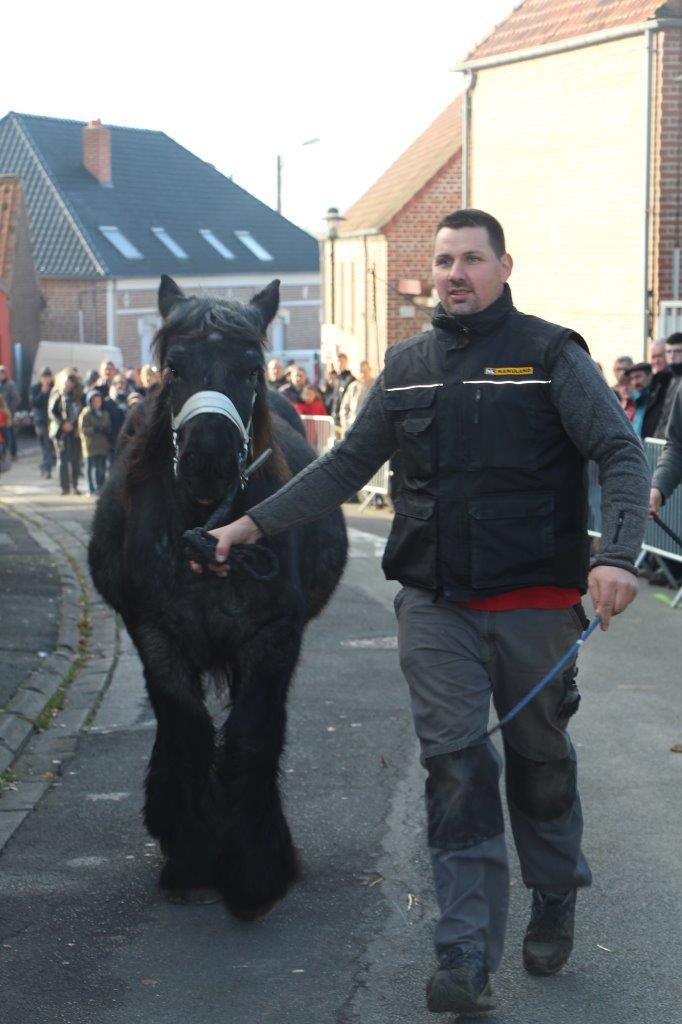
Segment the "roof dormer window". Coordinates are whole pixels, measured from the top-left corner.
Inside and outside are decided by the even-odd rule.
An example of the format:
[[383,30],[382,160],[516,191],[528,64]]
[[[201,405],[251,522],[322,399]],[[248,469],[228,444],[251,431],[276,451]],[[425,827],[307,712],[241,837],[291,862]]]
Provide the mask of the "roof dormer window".
[[188,256],[184,249],[177,243],[163,227],[152,227],[151,231],[173,255],[180,259],[188,259]]
[[144,259],[143,255],[116,226],[101,226],[100,224],[99,229],[103,235],[117,251],[127,259],[133,260]]
[[215,234],[209,229],[199,229],[200,235],[221,255],[226,259],[231,260],[235,258],[234,254],[221,240],[217,238]]
[[249,231],[243,230],[235,230],[234,233],[238,240],[261,261],[272,261],[274,258],[253,236]]

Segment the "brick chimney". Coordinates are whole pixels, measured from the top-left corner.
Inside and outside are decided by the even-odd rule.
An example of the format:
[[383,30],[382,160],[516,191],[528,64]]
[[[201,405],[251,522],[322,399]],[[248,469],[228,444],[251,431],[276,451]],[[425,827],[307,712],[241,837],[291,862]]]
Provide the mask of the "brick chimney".
[[112,181],[111,166],[111,134],[108,128],[102,126],[101,120],[97,119],[84,126],[82,135],[83,155],[83,163],[86,169],[103,185],[110,185]]

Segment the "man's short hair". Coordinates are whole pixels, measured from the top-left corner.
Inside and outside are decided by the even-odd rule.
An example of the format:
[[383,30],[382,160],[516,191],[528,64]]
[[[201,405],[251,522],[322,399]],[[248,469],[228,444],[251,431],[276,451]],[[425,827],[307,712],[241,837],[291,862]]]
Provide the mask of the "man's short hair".
[[470,208],[458,210],[442,218],[437,225],[436,234],[443,228],[448,228],[456,230],[468,227],[482,227],[486,230],[491,247],[498,258],[506,253],[506,245],[504,231],[499,221],[491,215],[479,209]]
[[666,339],[666,345],[670,345],[670,346],[682,344],[682,332],[675,332]]

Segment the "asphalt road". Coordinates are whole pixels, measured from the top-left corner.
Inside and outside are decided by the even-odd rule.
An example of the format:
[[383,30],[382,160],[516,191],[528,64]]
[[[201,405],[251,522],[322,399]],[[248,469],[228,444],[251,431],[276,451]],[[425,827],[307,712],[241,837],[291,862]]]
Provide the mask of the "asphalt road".
[[[181,907],[164,903],[154,886],[160,857],[140,822],[143,774],[154,733],[135,655],[126,648],[91,730],[81,735],[75,756],[63,766],[63,775],[11,839],[0,859],[0,1020],[13,1024],[284,1024],[417,1024],[435,1019],[424,1009],[424,982],[432,967],[431,924],[435,911],[425,846],[422,785],[405,688],[398,668],[392,600],[396,587],[383,581],[377,563],[389,521],[379,513],[351,517],[352,555],[344,581],[327,612],[310,627],[292,697],[283,783],[289,820],[304,863],[304,878],[267,920],[247,926],[231,919],[220,905]],[[580,681],[585,699],[572,731],[579,755],[586,820],[585,847],[596,877],[593,888],[579,897],[576,949],[568,967],[555,979],[530,979],[520,967],[520,945],[530,903],[514,863],[510,929],[504,962],[496,981],[500,1007],[488,1020],[498,1024],[678,1024],[682,1017],[682,959],[680,955],[681,831],[679,807],[682,756],[669,750],[682,736],[679,691],[679,616],[644,587],[641,599],[608,633],[595,636],[582,654]],[[86,523],[90,509],[72,504],[62,514]]]

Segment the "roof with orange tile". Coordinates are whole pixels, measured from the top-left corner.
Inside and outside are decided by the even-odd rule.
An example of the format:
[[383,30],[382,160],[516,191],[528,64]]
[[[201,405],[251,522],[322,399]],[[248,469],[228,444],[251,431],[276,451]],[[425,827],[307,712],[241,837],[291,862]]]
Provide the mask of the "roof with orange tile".
[[345,212],[345,221],[339,225],[339,233],[343,235],[358,231],[383,228],[438,172],[461,148],[461,97],[457,97],[429,126],[368,190],[364,195]]
[[665,5],[659,0],[525,0],[467,56],[467,61],[552,43],[560,40],[640,23],[658,16],[679,16],[679,4],[675,2]]
[[0,175],[0,279],[10,277],[11,262],[14,249],[14,239],[13,235],[16,216],[21,200],[21,183],[17,177],[6,175]]

